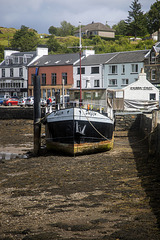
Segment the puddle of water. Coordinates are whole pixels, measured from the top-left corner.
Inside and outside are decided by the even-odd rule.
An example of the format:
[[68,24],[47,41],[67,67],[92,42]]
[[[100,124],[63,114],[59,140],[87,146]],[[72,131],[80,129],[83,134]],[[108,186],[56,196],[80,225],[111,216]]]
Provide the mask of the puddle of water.
[[31,143],[27,144],[25,144],[17,145],[11,144],[7,146],[0,146],[0,160],[4,159],[7,160],[18,158],[27,158],[28,156],[27,157],[27,152],[31,152],[33,149],[33,144]]

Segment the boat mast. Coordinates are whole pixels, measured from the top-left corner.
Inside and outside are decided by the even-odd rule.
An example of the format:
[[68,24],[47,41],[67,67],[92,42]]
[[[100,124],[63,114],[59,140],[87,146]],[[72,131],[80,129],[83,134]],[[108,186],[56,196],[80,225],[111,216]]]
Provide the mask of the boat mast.
[[81,40],[81,22],[79,22],[80,24],[79,30],[79,34],[80,36],[79,41],[80,55],[80,106],[82,106],[82,87],[81,74],[81,51],[82,47]]

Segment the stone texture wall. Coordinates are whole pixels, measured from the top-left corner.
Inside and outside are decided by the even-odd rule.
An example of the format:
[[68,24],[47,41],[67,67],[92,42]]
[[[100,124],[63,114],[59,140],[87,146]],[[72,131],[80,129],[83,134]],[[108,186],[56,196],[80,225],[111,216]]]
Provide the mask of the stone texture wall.
[[139,129],[141,118],[141,113],[132,113],[122,112],[120,113],[116,113],[115,116],[115,131],[126,131],[133,130],[138,131]]
[[148,142],[149,154],[157,159],[159,159],[160,157],[160,123],[158,123],[158,116],[157,111],[153,111],[153,112],[149,114],[131,113],[123,113],[125,112],[120,113],[116,113],[116,116],[115,131],[138,131],[142,138]]
[[[30,109],[29,107],[27,108],[11,107],[0,107],[0,119],[4,120],[5,119],[28,119],[32,120],[33,118],[33,110],[32,106]],[[45,112],[45,109],[43,108],[41,108],[41,117],[43,117]]]
[[159,159],[160,155],[160,123],[158,123],[158,113],[157,111],[153,111],[152,114],[144,114],[141,116],[140,129],[140,133],[143,134],[144,138],[145,136],[148,142],[149,152],[150,155]]

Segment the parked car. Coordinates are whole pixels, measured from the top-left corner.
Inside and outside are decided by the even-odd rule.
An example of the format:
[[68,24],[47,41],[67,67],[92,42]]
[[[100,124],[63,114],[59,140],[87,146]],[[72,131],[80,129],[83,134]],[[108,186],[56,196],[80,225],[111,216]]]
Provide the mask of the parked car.
[[[33,106],[34,104],[34,97],[28,97],[26,100],[26,106]],[[45,106],[46,104],[46,100],[42,98],[41,97],[40,102],[41,106]]]
[[26,100],[26,106],[33,106],[34,102],[34,97],[28,97]]
[[7,106],[18,105],[18,99],[16,98],[8,98],[10,99],[5,99],[3,102],[4,105]]
[[3,105],[4,98],[0,98],[0,105]]
[[27,98],[20,98],[18,101],[18,106],[22,106],[20,107],[26,106],[26,102]]
[[46,100],[42,98],[41,99],[41,106],[44,106],[42,107],[46,106]]

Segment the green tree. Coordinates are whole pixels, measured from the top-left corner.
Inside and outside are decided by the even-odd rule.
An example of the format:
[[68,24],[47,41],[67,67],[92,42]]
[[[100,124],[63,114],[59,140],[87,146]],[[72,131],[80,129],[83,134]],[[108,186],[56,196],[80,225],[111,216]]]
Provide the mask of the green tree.
[[53,26],[50,26],[50,28],[48,30],[49,33],[52,34],[57,35],[57,28]]
[[126,19],[127,27],[127,31],[128,35],[135,36],[136,38],[139,34],[139,36],[143,36],[147,34],[147,26],[146,19],[144,15],[142,10],[141,9],[141,4],[137,1],[139,0],[134,0],[131,4],[130,9],[132,10],[128,11],[129,15],[127,21]]
[[23,52],[27,51],[31,51],[35,50],[39,42],[39,39],[37,35],[35,30],[29,28],[23,25],[22,25],[20,30],[16,31],[14,35],[12,40],[11,41],[11,46],[12,48],[16,48]]
[[156,31],[158,31],[159,35],[158,33],[158,38],[160,42],[160,29],[159,31],[160,25],[160,2],[159,0],[155,0],[157,1],[153,4],[151,6],[149,12],[145,15],[147,15],[148,29],[149,33],[151,34]]
[[125,21],[123,20],[121,20],[117,25],[113,25],[112,28],[116,31],[115,34],[118,35],[124,35],[125,36],[126,35],[126,31],[127,25]]
[[60,47],[60,45],[55,37],[55,36],[53,33],[50,37],[49,35],[49,38],[46,44],[47,44],[47,45],[49,52],[57,52]]
[[62,21],[61,23],[61,27],[59,28],[60,32],[60,36],[65,36],[74,35],[74,31],[75,27],[66,21]]
[[4,58],[4,46],[0,45],[0,61],[1,63]]

